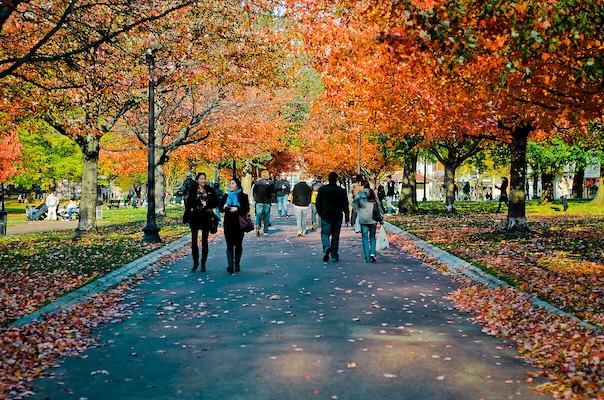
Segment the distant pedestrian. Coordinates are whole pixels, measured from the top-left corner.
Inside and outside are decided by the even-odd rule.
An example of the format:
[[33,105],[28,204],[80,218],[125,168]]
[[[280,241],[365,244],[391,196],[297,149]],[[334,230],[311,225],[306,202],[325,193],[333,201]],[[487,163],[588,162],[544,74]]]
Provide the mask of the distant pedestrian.
[[362,243],[364,255],[364,261],[367,263],[372,262],[376,262],[376,234],[378,226],[382,223],[383,218],[381,208],[377,202],[377,198],[374,191],[370,189],[369,182],[364,182],[365,189],[359,192],[353,201],[353,210],[357,209],[357,216],[361,227]]
[[52,191],[47,197],[45,204],[46,204],[48,214],[46,219],[52,221],[56,221],[57,219],[57,209],[60,202],[60,200],[56,193],[56,191]]
[[305,182],[305,178],[301,177],[299,182],[294,186],[292,193],[292,200],[296,217],[297,229],[297,236],[304,236],[306,233],[306,220],[312,196],[312,188]]
[[[356,197],[360,191],[364,189],[362,184],[363,180],[364,180],[362,175],[358,174],[355,177],[355,181],[352,186],[351,191],[352,199],[356,198]],[[350,224],[351,226],[355,226],[356,220],[356,211],[353,207],[350,220]]]
[[196,183],[193,177],[193,173],[188,170],[185,174],[185,179],[182,184],[180,188],[177,190],[176,195],[182,198],[183,203],[185,206],[185,211],[183,215],[183,223],[188,223],[190,216],[186,206],[189,193],[193,190]]
[[466,182],[463,187],[463,200],[471,200],[470,194],[471,192],[471,187],[469,182]]
[[568,204],[567,200],[570,195],[570,184],[565,176],[562,176],[561,181],[558,185],[558,188],[560,192],[559,199],[561,203],[565,212],[568,208]]
[[311,205],[311,230],[317,230],[317,224],[320,224],[320,218],[317,211],[316,204],[316,200],[318,193],[319,189],[324,185],[321,180],[321,176],[317,176],[312,186]]
[[199,266],[198,234],[201,229],[202,235],[202,243],[201,272],[206,272],[206,263],[209,251],[208,238],[214,222],[216,218],[213,209],[218,206],[218,199],[214,190],[211,186],[207,185],[207,178],[205,173],[198,173],[195,182],[190,189],[187,198],[186,206],[190,216],[189,221],[191,232],[191,244],[193,263],[192,271],[196,271]]
[[497,212],[500,212],[501,206],[503,204],[508,204],[508,196],[507,192],[508,184],[508,178],[506,177],[502,177],[502,181],[501,186],[499,186],[495,185],[495,188],[500,189],[500,194]]
[[323,250],[323,262],[329,262],[329,255],[335,261],[339,261],[339,239],[342,223],[343,216],[347,226],[349,222],[349,209],[347,191],[337,185],[338,176],[335,172],[331,172],[328,177],[328,184],[321,187],[318,192],[316,205],[318,214],[321,218],[321,235]]
[[275,188],[272,182],[268,180],[269,175],[267,170],[262,170],[261,179],[254,184],[253,195],[255,201],[256,219],[256,235],[260,236],[261,220],[263,223],[263,235],[268,237],[269,233],[268,229],[270,224],[270,213],[272,200],[275,194]]
[[379,179],[378,180],[377,178],[375,187],[376,195],[378,202],[381,207],[382,211],[384,209],[383,204],[384,199],[385,201],[386,196],[386,192],[384,187]]
[[277,179],[275,183],[276,196],[276,200],[278,209],[278,214],[279,218],[283,217],[288,219],[288,201],[289,195],[291,191],[291,183],[287,179],[287,174],[283,171],[280,175],[280,179]]
[[391,216],[394,210],[398,215],[398,210],[394,207],[393,202],[395,198],[396,192],[396,187],[395,183],[392,179],[392,175],[388,175],[386,178],[386,186],[385,190],[386,194],[387,212],[387,216]]
[[[214,186],[214,190],[216,194],[216,198],[220,201],[224,195],[223,189],[222,191],[220,188],[220,184],[219,182],[215,182],[213,186]],[[221,214],[218,202],[215,209],[215,213],[219,219],[220,217],[221,219]]]
[[245,232],[240,228],[239,217],[247,215],[250,210],[248,195],[243,192],[241,186],[241,181],[237,178],[233,178],[230,182],[228,192],[223,196],[220,209],[224,211],[224,233],[226,241],[227,271],[232,274],[240,271],[240,265],[243,249],[242,245]]

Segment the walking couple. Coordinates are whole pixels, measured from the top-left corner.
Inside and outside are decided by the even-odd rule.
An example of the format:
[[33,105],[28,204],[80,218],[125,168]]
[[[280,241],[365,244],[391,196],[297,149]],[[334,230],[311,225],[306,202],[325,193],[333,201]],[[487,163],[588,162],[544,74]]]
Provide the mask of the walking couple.
[[206,272],[206,264],[209,251],[208,238],[210,233],[216,233],[219,219],[213,211],[217,206],[224,215],[224,231],[227,247],[226,251],[227,259],[227,271],[232,274],[240,271],[240,263],[243,250],[242,245],[245,232],[240,225],[240,216],[246,216],[250,210],[248,194],[243,193],[240,180],[234,177],[230,182],[228,192],[220,199],[218,199],[215,190],[206,183],[207,178],[205,173],[199,173],[196,177],[194,184],[185,201],[186,207],[185,214],[186,218],[184,222],[189,224],[191,231],[191,246],[193,261],[192,271],[196,271],[200,264],[198,242],[198,232],[202,232],[201,272]]

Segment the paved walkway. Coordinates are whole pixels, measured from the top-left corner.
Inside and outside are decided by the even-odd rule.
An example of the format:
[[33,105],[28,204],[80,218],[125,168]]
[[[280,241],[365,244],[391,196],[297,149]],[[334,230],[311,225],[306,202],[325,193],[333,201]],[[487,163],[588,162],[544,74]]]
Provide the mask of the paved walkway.
[[428,399],[542,399],[524,382],[531,367],[518,359],[512,343],[483,334],[480,327],[467,322],[468,315],[456,311],[445,296],[457,286],[447,277],[398,250],[388,250],[378,256],[377,264],[367,264],[362,261],[360,238],[349,229],[343,229],[339,262],[322,263],[319,231],[297,238],[294,219],[274,219],[270,237],[246,235],[241,273],[231,276],[226,273],[224,239],[220,232],[211,245],[207,273],[190,272],[190,257],[169,265],[127,294],[126,302],[132,303],[132,315],[123,321],[102,326],[97,333],[103,346],[88,350],[78,358],[68,358],[47,377],[35,381],[35,399]]
[[39,221],[26,221],[26,223],[16,225],[7,227],[7,235],[13,235],[40,232],[59,230],[72,229],[76,229],[78,225],[78,221],[50,221],[43,220]]

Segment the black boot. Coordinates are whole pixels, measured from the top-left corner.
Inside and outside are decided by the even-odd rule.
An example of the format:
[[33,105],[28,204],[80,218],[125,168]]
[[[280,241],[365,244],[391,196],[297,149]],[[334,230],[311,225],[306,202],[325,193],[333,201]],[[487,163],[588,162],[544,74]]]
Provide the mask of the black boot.
[[193,266],[191,270],[192,271],[196,271],[199,266],[199,263],[196,259],[193,264]]
[[206,266],[205,262],[202,262],[201,266],[201,270],[199,271],[203,272],[206,272]]
[[234,271],[236,272],[240,272],[240,266],[241,265],[237,264],[236,263]]
[[227,264],[228,262],[227,271],[231,274],[233,274],[234,270],[233,268],[234,262],[234,250],[231,246],[231,248],[227,247],[226,254],[227,252]]

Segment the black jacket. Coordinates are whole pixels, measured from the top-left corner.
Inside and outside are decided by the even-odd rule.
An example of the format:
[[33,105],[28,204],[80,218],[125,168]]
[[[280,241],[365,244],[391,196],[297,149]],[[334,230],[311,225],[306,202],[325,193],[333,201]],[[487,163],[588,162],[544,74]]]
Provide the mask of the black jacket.
[[253,192],[253,196],[256,203],[260,203],[271,204],[275,193],[275,188],[273,184],[269,180],[265,179],[261,179],[254,185]]
[[[202,229],[210,229],[210,225],[214,213],[213,209],[217,207],[219,201],[213,188],[206,184],[203,191],[199,191],[197,183],[193,181],[186,200],[186,210],[189,215],[189,223],[193,226]],[[202,201],[206,202],[205,206],[202,205]]]
[[[278,197],[288,196],[291,190],[291,186],[290,182],[286,179],[285,180],[279,179],[275,181],[276,196]],[[285,188],[282,187],[285,186]]]
[[393,181],[389,181],[391,182],[387,182],[386,187],[386,195],[389,196],[394,196],[395,194],[395,182]]
[[342,221],[342,213],[344,213],[346,223],[349,223],[349,214],[348,197],[346,192],[343,188],[331,183],[321,187],[318,192],[316,203],[317,211],[320,217],[328,221],[334,221],[332,222]]
[[307,183],[302,181],[296,184],[293,189],[292,194],[292,201],[294,205],[304,207],[310,205],[311,201],[312,193],[312,189]]
[[225,193],[222,199],[221,199],[219,208],[221,212],[224,212],[224,231],[225,235],[231,237],[236,236],[242,233],[239,223],[239,216],[246,215],[250,212],[250,208],[248,195],[241,191],[238,195],[238,200],[240,204],[238,208],[237,212],[231,212],[230,209],[225,209],[225,205],[227,201],[228,197],[228,193]]

